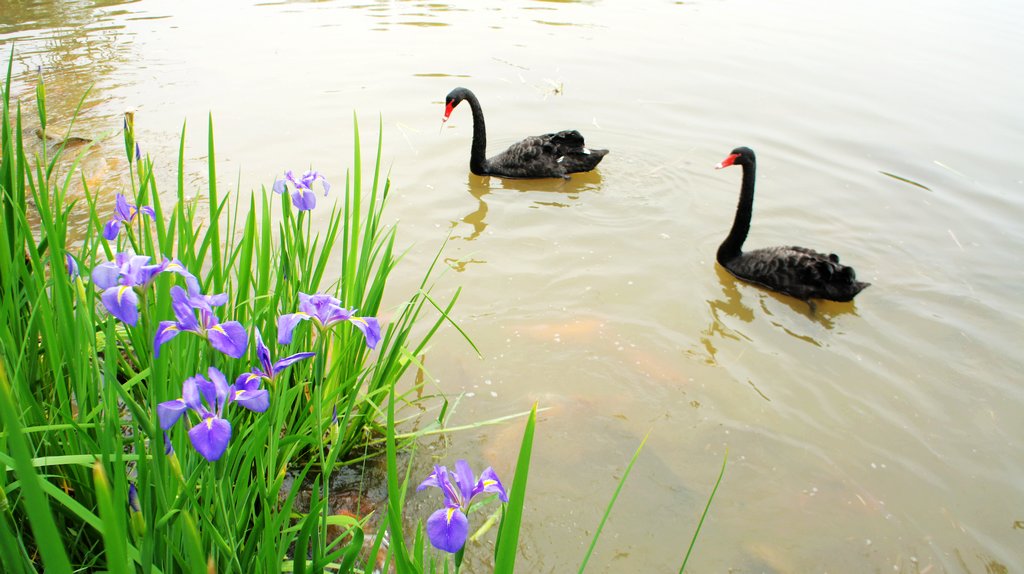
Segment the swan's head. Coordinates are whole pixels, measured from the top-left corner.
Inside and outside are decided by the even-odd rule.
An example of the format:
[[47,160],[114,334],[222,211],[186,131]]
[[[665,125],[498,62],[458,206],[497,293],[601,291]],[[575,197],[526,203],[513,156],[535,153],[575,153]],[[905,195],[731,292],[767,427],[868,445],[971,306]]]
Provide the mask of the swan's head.
[[466,99],[467,95],[471,93],[468,89],[460,87],[454,89],[446,96],[444,117],[443,118],[442,123],[446,122],[454,109],[459,103]]
[[756,160],[754,152],[750,148],[744,147],[737,147],[729,155],[716,166],[716,169],[722,169],[722,168],[734,165],[750,165],[754,164]]

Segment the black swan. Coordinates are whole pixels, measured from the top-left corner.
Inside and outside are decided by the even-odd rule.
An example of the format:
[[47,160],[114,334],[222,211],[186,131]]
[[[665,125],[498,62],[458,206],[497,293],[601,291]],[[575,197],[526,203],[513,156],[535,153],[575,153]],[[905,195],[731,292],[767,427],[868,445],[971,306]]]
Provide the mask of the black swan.
[[794,246],[772,247],[743,252],[742,247],[750,228],[754,194],[756,159],[753,151],[745,147],[738,147],[715,168],[719,169],[733,165],[740,165],[743,169],[741,193],[734,222],[730,232],[717,251],[717,261],[735,277],[807,301],[814,299],[823,299],[843,302],[849,301],[871,284],[857,281],[853,267],[840,265],[838,255],[820,253],[808,248]]
[[609,151],[585,148],[583,136],[577,131],[571,130],[527,138],[513,145],[504,152],[485,160],[486,142],[486,129],[482,110],[478,99],[470,90],[460,87],[451,91],[447,96],[443,122],[447,121],[454,108],[464,100],[469,102],[473,118],[473,137],[470,161],[470,171],[477,175],[489,175],[514,178],[569,178],[570,173],[592,171]]

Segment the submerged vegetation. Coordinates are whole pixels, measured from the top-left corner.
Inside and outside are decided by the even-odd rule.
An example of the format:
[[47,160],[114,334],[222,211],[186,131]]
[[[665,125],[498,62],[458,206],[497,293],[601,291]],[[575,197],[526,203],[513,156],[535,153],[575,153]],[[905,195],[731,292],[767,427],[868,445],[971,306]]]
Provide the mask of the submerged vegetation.
[[[405,372],[417,367],[431,337],[446,323],[460,291],[445,303],[433,299],[430,286],[437,258],[424,272],[418,289],[396,307],[382,309],[383,292],[401,257],[395,251],[395,229],[381,223],[391,184],[380,168],[382,140],[378,139],[372,170],[363,171],[358,124],[354,124],[355,154],[341,193],[317,207],[315,182],[328,198],[333,186],[319,172],[291,173],[247,200],[219,194],[212,117],[208,127],[208,179],[198,201],[185,198],[182,134],[173,206],[158,189],[152,162],[134,139],[134,116],[126,113],[123,132],[131,186],[116,197],[113,213],[104,213],[83,179],[83,194],[69,195],[79,155],[59,170],[64,146],[32,152],[24,140],[21,106],[12,102],[10,65],[2,93],[0,180],[0,562],[6,573],[94,571],[124,572],[459,572],[474,516],[489,512],[478,533],[497,523],[494,572],[514,571],[537,409],[529,414],[512,481],[504,483],[490,467],[475,476],[467,460],[436,467],[427,478],[411,477],[411,456],[399,457],[399,451],[413,452],[418,437],[443,427],[448,406],[444,397],[431,397]],[[338,468],[375,456],[386,461],[387,508],[340,509],[331,500],[330,477]],[[406,493],[416,484],[442,490],[443,506],[428,518],[408,520],[402,515]],[[414,433],[398,433],[400,412],[428,400],[441,402],[440,415]],[[68,252],[68,225],[73,212],[89,212],[84,237]],[[39,83],[36,94],[41,134],[47,131],[45,87]],[[329,208],[326,225],[313,226],[306,211]]]

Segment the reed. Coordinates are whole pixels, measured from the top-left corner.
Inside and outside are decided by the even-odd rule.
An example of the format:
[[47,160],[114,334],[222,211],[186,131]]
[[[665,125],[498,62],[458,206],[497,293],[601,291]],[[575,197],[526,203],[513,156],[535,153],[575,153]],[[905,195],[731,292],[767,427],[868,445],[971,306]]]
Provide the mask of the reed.
[[[6,573],[105,569],[114,572],[197,572],[212,566],[219,572],[319,571],[354,567],[363,541],[361,521],[328,508],[328,478],[334,469],[377,452],[386,432],[396,433],[386,414],[419,401],[417,383],[399,384],[445,322],[459,294],[441,304],[429,294],[435,265],[426,268],[419,288],[395,308],[381,309],[388,278],[398,267],[394,228],[383,224],[390,183],[381,169],[381,139],[369,167],[364,166],[358,124],[354,122],[355,156],[341,193],[320,202],[329,224],[314,229],[294,186],[278,184],[247,199],[222,194],[217,186],[213,120],[208,124],[208,182],[195,200],[186,199],[183,153],[179,153],[176,202],[165,206],[151,162],[134,139],[134,116],[126,114],[123,130],[131,183],[110,214],[82,181],[82,195],[69,196],[78,159],[62,148],[34,150],[23,138],[22,109],[12,98],[10,63],[2,93],[0,172],[0,440],[0,514],[0,560]],[[74,253],[66,252],[70,214],[87,209],[87,228]],[[46,135],[45,86],[37,86],[40,130]],[[399,449],[413,443],[421,433],[405,433],[398,441]],[[300,490],[310,490],[308,507],[295,504]],[[327,526],[339,528],[346,534],[330,540]],[[437,432],[443,416],[420,432]]]

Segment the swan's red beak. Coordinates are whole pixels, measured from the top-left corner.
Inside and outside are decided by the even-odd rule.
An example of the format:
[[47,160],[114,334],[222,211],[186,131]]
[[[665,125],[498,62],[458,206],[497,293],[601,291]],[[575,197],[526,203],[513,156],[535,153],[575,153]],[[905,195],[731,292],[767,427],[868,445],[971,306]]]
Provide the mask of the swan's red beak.
[[448,102],[446,105],[445,111],[444,113],[443,122],[447,121],[454,108],[454,104],[452,102]]
[[735,160],[739,157],[740,154],[734,154],[736,153],[730,155],[723,160],[718,164],[716,165],[715,169],[720,169],[734,165]]

